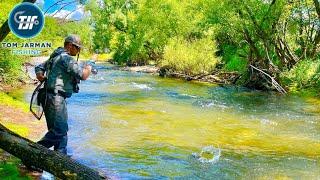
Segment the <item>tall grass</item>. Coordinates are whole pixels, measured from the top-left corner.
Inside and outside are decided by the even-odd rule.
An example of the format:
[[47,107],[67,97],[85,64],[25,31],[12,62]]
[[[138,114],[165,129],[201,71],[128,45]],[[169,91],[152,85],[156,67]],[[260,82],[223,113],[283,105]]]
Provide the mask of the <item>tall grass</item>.
[[220,60],[219,58],[215,56],[216,49],[216,45],[210,38],[206,38],[195,40],[191,42],[184,40],[180,38],[174,38],[170,39],[169,43],[165,46],[163,59],[159,62],[161,66],[166,66],[174,71],[182,73],[189,75],[206,74],[212,72],[216,65]]

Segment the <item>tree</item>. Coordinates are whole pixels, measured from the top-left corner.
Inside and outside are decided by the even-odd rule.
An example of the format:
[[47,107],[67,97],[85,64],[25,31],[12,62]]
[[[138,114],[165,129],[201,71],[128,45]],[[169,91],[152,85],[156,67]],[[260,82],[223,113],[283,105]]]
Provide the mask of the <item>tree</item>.
[[[280,72],[285,69],[290,69],[299,61],[303,58],[314,58],[318,51],[319,21],[316,11],[318,2],[305,0],[296,1],[280,0],[237,0],[235,1],[227,1],[221,5],[211,6],[213,10],[208,10],[207,20],[211,25],[223,27],[219,29],[216,37],[220,47],[233,46],[237,49],[238,56],[248,60],[249,64],[253,65],[264,71],[277,79]],[[258,71],[253,71],[248,65],[248,80],[246,84],[251,87],[262,88],[266,87],[265,76]],[[215,4],[218,2],[211,2]],[[222,54],[229,52],[222,52]]]

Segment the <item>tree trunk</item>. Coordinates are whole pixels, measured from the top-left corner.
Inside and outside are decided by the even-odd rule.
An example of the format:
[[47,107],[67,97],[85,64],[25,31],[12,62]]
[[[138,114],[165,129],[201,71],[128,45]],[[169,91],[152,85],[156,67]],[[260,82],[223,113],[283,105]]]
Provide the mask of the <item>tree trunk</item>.
[[315,7],[318,17],[319,20],[320,18],[320,5],[319,0],[313,0]]
[[36,167],[46,171],[62,179],[84,179],[88,180],[99,179],[110,179],[100,175],[98,172],[94,170],[79,163],[65,155],[55,151],[50,150],[40,145],[18,135],[0,124],[0,148],[17,157],[21,159],[25,163]]
[[310,56],[313,58],[316,56],[318,51],[317,51],[320,41],[320,32],[317,32],[316,37],[315,37],[313,46],[312,51]]
[[[9,33],[10,31],[10,29],[8,24],[8,20],[6,20],[2,25],[0,29],[0,42],[2,42]],[[23,2],[28,2],[33,3],[37,1],[35,0],[23,0]]]

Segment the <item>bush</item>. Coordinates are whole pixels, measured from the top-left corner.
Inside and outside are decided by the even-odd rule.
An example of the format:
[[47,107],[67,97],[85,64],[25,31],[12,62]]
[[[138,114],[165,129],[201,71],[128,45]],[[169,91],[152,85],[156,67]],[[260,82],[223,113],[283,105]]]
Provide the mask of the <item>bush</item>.
[[227,62],[225,66],[225,70],[228,71],[237,71],[241,73],[247,70],[247,67],[248,61],[236,55],[232,55],[231,57],[230,55],[230,59]]
[[316,88],[320,88],[320,81],[319,83],[320,77],[320,59],[315,60],[311,60],[307,59],[301,61],[293,67],[290,71],[286,71],[282,73],[281,74],[280,78],[282,83],[287,86],[292,90],[296,90],[310,87],[312,86]]
[[237,71],[240,73],[244,73],[247,69],[248,61],[244,58],[242,58],[238,55],[244,50],[240,49],[237,49],[239,48],[234,45],[223,45],[220,52],[222,56],[222,61],[224,65],[224,70],[229,71]]
[[220,60],[220,59],[215,56],[216,46],[214,42],[210,38],[206,38],[197,40],[191,42],[184,40],[180,38],[176,38],[170,40],[168,44],[164,50],[164,56],[160,63],[162,67],[163,66],[169,67],[171,69],[178,72],[190,75],[205,74],[212,72],[216,65]]
[[11,53],[9,50],[1,49],[0,54],[0,76],[1,82],[3,82],[7,84],[12,84],[14,85],[18,80],[22,78],[23,74],[21,68],[24,61],[21,57],[13,55]]
[[179,2],[177,1],[160,0],[138,1],[119,1],[112,0],[106,3],[106,7],[99,10],[99,14],[102,16],[96,16],[95,36],[94,34],[95,49],[103,50],[103,49],[107,48],[114,53],[113,60],[119,64],[138,65],[148,64],[150,59],[151,60],[157,63],[163,57],[164,49],[170,39],[176,37],[184,37],[185,39],[199,37],[202,35],[202,31],[199,26],[203,18],[203,12],[199,10],[202,6],[201,3],[186,1]]

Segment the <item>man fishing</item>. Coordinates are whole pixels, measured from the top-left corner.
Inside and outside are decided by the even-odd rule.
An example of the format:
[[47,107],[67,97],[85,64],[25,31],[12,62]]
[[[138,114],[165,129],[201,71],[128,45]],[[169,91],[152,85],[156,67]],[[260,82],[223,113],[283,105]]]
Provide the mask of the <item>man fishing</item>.
[[[39,81],[44,82],[46,94],[42,100],[42,103],[47,124],[48,131],[42,139],[37,143],[49,148],[54,147],[54,150],[62,153],[67,154],[67,137],[68,127],[67,118],[68,120],[67,108],[65,99],[71,97],[72,93],[76,93],[79,91],[78,84],[81,80],[86,80],[91,73],[92,67],[91,65],[86,65],[81,69],[77,63],[80,51],[82,47],[79,36],[75,35],[70,35],[65,38],[64,47],[60,47],[55,50],[47,61],[35,67],[36,76]],[[77,55],[77,61],[72,57]]]

